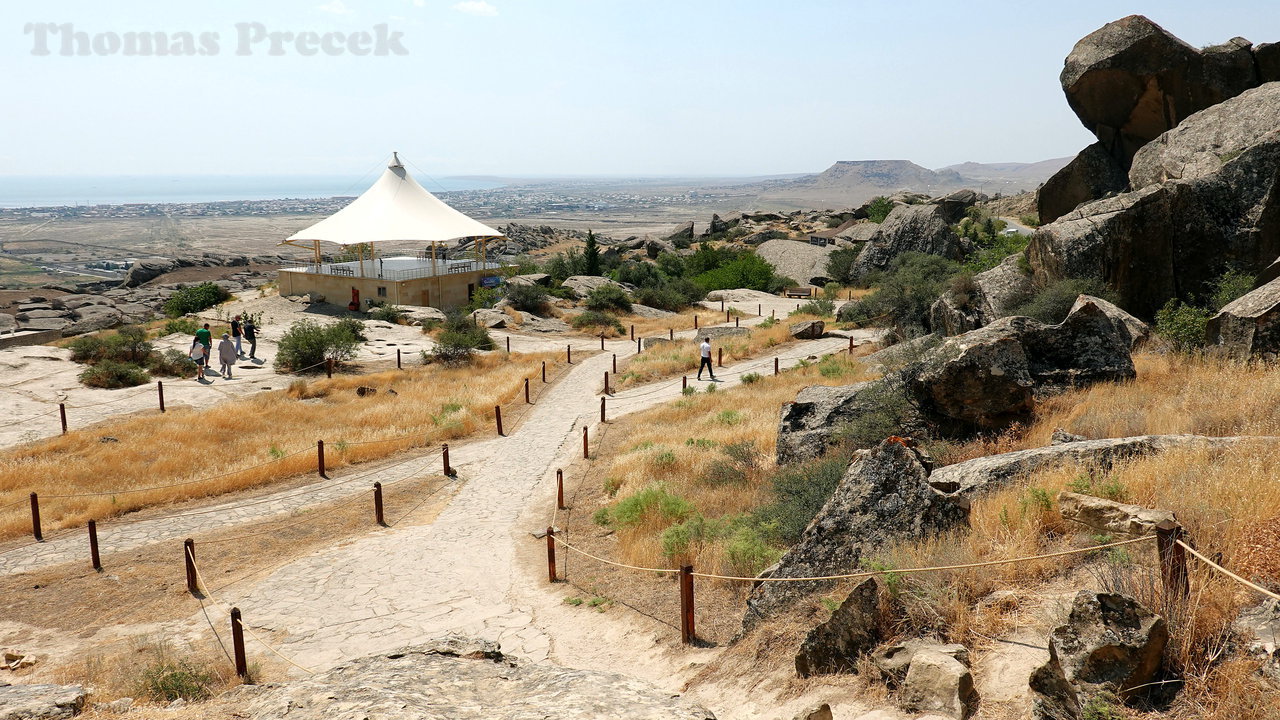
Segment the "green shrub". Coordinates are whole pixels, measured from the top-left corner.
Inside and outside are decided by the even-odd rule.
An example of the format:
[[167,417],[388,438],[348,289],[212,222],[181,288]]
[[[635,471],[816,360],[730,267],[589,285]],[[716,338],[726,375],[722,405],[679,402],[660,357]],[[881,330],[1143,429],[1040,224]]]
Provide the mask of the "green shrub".
[[469,363],[472,353],[478,350],[492,350],[495,345],[487,329],[476,324],[470,316],[459,312],[453,312],[448,314],[441,330],[435,339],[435,346],[428,355],[424,351],[424,360],[449,364]]
[[826,268],[827,275],[833,280],[843,285],[852,284],[857,278],[857,273],[855,267],[855,262],[860,252],[858,248],[840,248],[832,251],[828,257]]
[[1040,220],[1037,214],[1026,214],[1019,216],[1019,222],[1025,226],[1035,228],[1040,226]]
[[199,285],[179,289],[166,301],[163,308],[166,315],[172,318],[177,318],[187,314],[196,313],[219,304],[230,298],[230,293],[225,289],[211,282],[207,282]]
[[998,234],[988,245],[978,248],[967,257],[964,262],[965,267],[970,273],[975,274],[991,269],[999,265],[1003,260],[1011,255],[1024,252],[1030,241],[1031,235],[1017,234]]
[[689,304],[684,296],[672,287],[665,286],[661,287],[641,287],[633,294],[635,302],[642,305],[673,312],[681,310]]
[[403,320],[405,316],[405,312],[400,308],[394,305],[388,304],[374,306],[370,309],[369,314],[370,319],[396,324],[400,324]]
[[106,350],[106,344],[103,338],[97,335],[82,335],[72,340],[67,347],[70,351],[72,361],[84,364],[96,362],[104,357]]
[[882,223],[892,211],[895,205],[892,201],[885,197],[881,196],[872,199],[867,207],[868,213],[868,218],[873,222],[878,223]]
[[584,302],[585,307],[593,311],[602,312],[611,310],[621,312],[631,312],[631,301],[626,291],[618,285],[608,284],[595,288],[589,292]]
[[671,493],[662,484],[653,484],[620,501],[609,513],[610,524],[626,527],[638,525],[652,515],[670,523],[681,522],[694,514],[694,506],[679,496]]
[[665,529],[660,536],[664,556],[670,558],[687,553],[695,546],[718,539],[726,534],[728,528],[726,522],[706,518],[699,513],[695,513],[690,517]]
[[958,263],[938,256],[919,253],[904,253],[894,259],[887,270],[864,280],[879,287],[875,292],[857,301],[847,303],[840,308],[839,320],[863,326],[870,325],[895,326],[903,336],[912,337],[923,333],[928,326],[927,316],[930,307],[949,285],[952,278],[963,270]]
[[165,324],[163,330],[164,335],[178,334],[192,336],[201,327],[199,323],[192,319],[188,318],[178,318],[168,320]]
[[814,299],[797,307],[797,308],[789,313],[789,315],[797,315],[801,314],[812,315],[820,317],[834,317],[835,307],[833,300],[824,297]]
[[1093,295],[1111,301],[1116,299],[1114,293],[1108,291],[1100,281],[1094,279],[1069,278],[1056,281],[1041,289],[1025,302],[1018,305],[1011,314],[1031,317],[1046,323],[1053,324],[1060,323],[1069,313],[1079,294]]
[[295,372],[305,369],[315,371],[328,360],[338,363],[354,358],[363,339],[363,327],[358,320],[346,318],[331,325],[321,325],[309,319],[297,321],[286,331],[279,343],[274,364],[277,370]]
[[1211,314],[1203,309],[1183,302],[1173,297],[1156,314],[1155,319],[1154,332],[1165,339],[1179,352],[1189,352],[1202,347],[1206,344],[1206,327]]
[[848,466],[848,457],[842,453],[830,453],[821,459],[788,466],[778,470],[771,479],[773,501],[753,514],[753,523],[762,530],[766,530],[780,542],[787,545],[795,543],[837,487]]
[[123,326],[111,335],[88,335],[77,337],[68,346],[71,352],[71,359],[76,362],[90,364],[106,360],[124,363],[145,363],[153,352],[153,346],[147,339],[147,332],[139,326]]
[[146,368],[153,375],[172,377],[182,377],[193,371],[195,367],[194,363],[187,354],[179,350],[170,348],[160,352],[153,353],[146,361]]
[[779,560],[783,551],[768,544],[767,537],[773,529],[772,527],[758,527],[744,524],[739,526],[733,532],[725,549],[732,573],[752,578]]
[[772,265],[754,253],[747,252],[724,264],[696,275],[693,280],[699,287],[708,292],[715,290],[745,288],[766,292],[779,292],[788,282],[795,284],[790,279],[782,278],[777,275]]
[[119,388],[133,387],[148,383],[150,379],[146,371],[135,364],[105,359],[87,367],[81,373],[79,377],[80,382],[86,386],[112,389]]
[[605,328],[609,328],[621,333],[624,329],[618,318],[608,313],[592,310],[587,310],[571,318],[570,323],[574,328],[584,332],[589,331],[595,332]]
[[215,678],[208,672],[185,660],[172,660],[164,659],[143,669],[140,675],[138,693],[154,700],[171,702],[175,700],[199,701],[207,699],[212,695]]
[[748,385],[753,384],[761,380],[762,378],[761,374],[756,372],[744,374],[741,378],[741,382]]
[[865,402],[865,409],[849,421],[836,428],[836,436],[839,442],[847,447],[858,449],[875,447],[888,437],[896,435],[914,435],[908,428],[915,413],[913,401],[905,386],[888,383],[881,383],[867,388],[860,397],[860,402]]
[[1253,287],[1253,276],[1233,270],[1229,270],[1214,281],[1213,290],[1210,297],[1208,310],[1215,312],[1220,310],[1228,304],[1251,291]]
[[508,284],[506,290],[506,297],[511,306],[517,310],[534,313],[542,313],[546,311],[550,296],[544,287],[533,283],[518,283],[516,284]]

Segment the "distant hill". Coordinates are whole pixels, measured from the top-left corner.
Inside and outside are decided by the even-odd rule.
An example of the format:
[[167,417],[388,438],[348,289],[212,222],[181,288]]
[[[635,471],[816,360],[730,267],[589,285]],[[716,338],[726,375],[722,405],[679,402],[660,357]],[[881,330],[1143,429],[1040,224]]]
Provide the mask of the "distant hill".
[[875,196],[906,190],[936,195],[967,188],[990,194],[1000,193],[1007,195],[1035,188],[1068,162],[1071,158],[1057,158],[1033,163],[979,163],[969,162],[932,170],[906,160],[839,161],[821,173],[759,184],[759,201],[762,206],[823,207],[840,208],[858,205]]

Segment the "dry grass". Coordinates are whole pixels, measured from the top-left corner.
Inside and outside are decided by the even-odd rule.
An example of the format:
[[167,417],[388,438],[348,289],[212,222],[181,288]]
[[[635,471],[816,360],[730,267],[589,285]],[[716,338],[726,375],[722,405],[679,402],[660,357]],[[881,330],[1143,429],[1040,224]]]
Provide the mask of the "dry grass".
[[[699,367],[699,338],[678,340],[670,345],[660,345],[628,359],[621,367],[616,383],[620,388],[691,372]],[[808,315],[798,315],[780,321],[768,328],[752,327],[748,335],[715,339],[713,343],[713,355],[718,359],[721,348],[726,363],[752,357],[767,349],[777,347],[792,341],[788,326],[791,323],[820,318]],[[637,326],[637,337],[641,333]]]
[[[490,354],[478,357],[469,367],[430,366],[418,369],[296,382],[286,391],[268,392],[198,411],[173,407],[167,414],[152,413],[112,421],[109,427],[86,428],[0,454],[0,508],[0,539],[29,531],[27,508],[21,504],[32,490],[42,494],[41,512],[46,530],[78,525],[90,519],[103,519],[144,507],[268,484],[292,476],[315,471],[315,440],[326,441],[326,465],[329,469],[385,457],[401,450],[462,437],[491,425],[494,405],[505,405],[521,395],[524,377],[537,378],[544,359],[554,368],[555,354]],[[184,485],[125,494],[67,498],[52,497],[188,483]],[[354,390],[363,385],[379,390],[375,396],[359,397]],[[102,442],[107,433],[117,441]],[[517,417],[506,418],[511,426]]]
[[[151,636],[117,644],[106,649],[88,651],[80,663],[61,669],[58,682],[82,684],[91,689],[94,702],[106,702],[122,697],[131,697],[141,702],[167,703],[179,698],[194,701],[205,700],[238,685],[241,681],[217,644],[211,641],[197,642],[176,641],[163,636]],[[254,668],[249,669],[252,678]]]

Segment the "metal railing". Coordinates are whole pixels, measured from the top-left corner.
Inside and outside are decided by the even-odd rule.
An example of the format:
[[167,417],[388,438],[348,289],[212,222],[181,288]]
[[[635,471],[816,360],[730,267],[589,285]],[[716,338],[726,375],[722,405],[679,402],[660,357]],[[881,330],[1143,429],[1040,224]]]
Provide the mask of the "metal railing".
[[380,265],[365,268],[365,272],[361,276],[359,263],[323,263],[283,269],[282,271],[345,277],[362,277],[395,281],[399,281],[487,270],[497,270],[503,267],[502,263],[468,260],[440,260],[433,264],[429,261],[420,266],[398,269],[386,269]]

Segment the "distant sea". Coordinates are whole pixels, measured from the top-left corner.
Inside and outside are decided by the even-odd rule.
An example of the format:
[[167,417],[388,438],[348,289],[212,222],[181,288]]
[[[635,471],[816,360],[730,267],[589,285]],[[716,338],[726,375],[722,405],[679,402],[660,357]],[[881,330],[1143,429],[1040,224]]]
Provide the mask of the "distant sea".
[[[363,192],[379,177],[376,172],[362,178],[347,176],[280,176],[258,175],[178,176],[0,176],[0,208],[149,203],[185,203],[355,196]],[[444,177],[434,179],[418,175],[416,179],[428,190],[434,192],[491,189],[501,186],[497,183]]]

